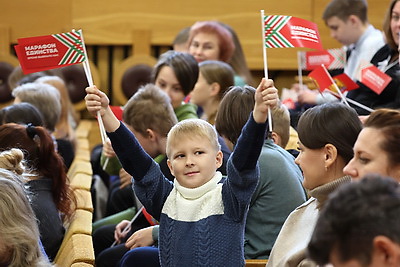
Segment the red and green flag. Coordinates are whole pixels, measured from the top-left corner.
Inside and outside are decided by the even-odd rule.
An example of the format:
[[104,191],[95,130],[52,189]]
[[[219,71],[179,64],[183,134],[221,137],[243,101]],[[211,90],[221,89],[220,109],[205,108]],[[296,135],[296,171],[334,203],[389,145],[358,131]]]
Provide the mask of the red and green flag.
[[25,74],[72,65],[84,62],[86,60],[85,51],[81,31],[73,31],[71,32],[41,36],[18,39],[18,44],[14,46],[18,58],[22,69]]
[[266,48],[283,48],[300,47],[304,47],[321,50],[323,49],[317,26],[315,23],[299,18],[294,17],[290,16],[274,15],[270,15],[268,16],[264,16],[264,22],[265,44]]

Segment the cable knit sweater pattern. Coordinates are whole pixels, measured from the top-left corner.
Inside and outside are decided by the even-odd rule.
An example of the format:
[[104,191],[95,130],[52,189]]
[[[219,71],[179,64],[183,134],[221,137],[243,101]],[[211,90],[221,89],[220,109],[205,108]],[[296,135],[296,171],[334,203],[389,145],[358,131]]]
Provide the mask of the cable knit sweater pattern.
[[148,160],[148,155],[141,149],[133,135],[122,125],[113,133],[108,134],[115,150],[123,166],[135,179],[134,186],[135,193],[151,215],[160,221],[159,245],[161,266],[244,266],[244,230],[247,212],[251,198],[259,179],[259,170],[257,162],[264,140],[266,128],[266,124],[257,124],[251,117],[244,128],[233,153],[228,161],[227,168],[227,178],[223,179],[219,172],[207,183],[197,188],[191,189],[180,186],[176,179],[173,184],[164,177],[156,163]]

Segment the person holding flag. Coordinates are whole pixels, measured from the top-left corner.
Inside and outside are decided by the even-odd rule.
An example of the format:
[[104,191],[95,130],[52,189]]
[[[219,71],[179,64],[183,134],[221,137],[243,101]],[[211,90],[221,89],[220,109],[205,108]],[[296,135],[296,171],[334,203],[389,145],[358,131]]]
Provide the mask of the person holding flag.
[[[363,61],[369,62],[377,51],[385,44],[383,34],[369,23],[367,13],[367,4],[366,0],[332,0],[326,7],[322,17],[331,32],[332,37],[344,45],[347,52],[347,61],[343,71],[352,79],[356,81],[357,77],[356,73],[358,68]],[[293,89],[298,91],[298,100],[300,104],[309,104],[314,105],[338,100],[328,92],[321,94],[317,91],[310,90],[307,88],[299,88],[298,85],[294,85]]]
[[[372,70],[375,75],[368,79],[369,75],[365,75],[366,69],[361,76],[361,81],[357,82],[360,89],[349,91],[347,97],[373,109],[380,108],[400,108],[400,93],[398,92],[400,87],[400,76],[399,53],[398,49],[399,45],[400,21],[400,0],[392,0],[387,10],[383,25],[383,29],[387,43],[377,51],[370,62],[370,63],[377,68],[371,67],[367,68]],[[354,106],[359,115],[367,115],[370,113],[364,109]],[[381,84],[380,81],[386,81]],[[379,81],[378,85],[375,81]]]

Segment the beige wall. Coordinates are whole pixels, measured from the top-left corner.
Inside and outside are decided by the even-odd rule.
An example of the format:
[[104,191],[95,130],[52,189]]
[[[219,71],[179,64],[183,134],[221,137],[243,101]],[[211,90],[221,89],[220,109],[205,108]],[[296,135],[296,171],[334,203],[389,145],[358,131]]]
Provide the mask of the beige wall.
[[[28,1],[24,0],[0,0],[0,25],[11,27],[10,36],[11,41],[15,43],[17,38],[49,34],[58,32],[67,31],[73,28],[83,28],[86,44],[113,45],[131,44],[131,29],[148,29],[152,30],[151,41],[153,45],[169,45],[177,32],[182,28],[192,24],[198,20],[206,20],[215,19],[229,24],[236,30],[241,40],[250,68],[256,70],[263,68],[260,17],[260,10],[264,9],[266,15],[271,14],[291,15],[314,21],[318,24],[324,47],[329,48],[341,46],[329,37],[329,33],[321,18],[321,14],[328,0],[252,0],[248,1],[238,0],[204,0],[200,1],[186,0],[174,0],[170,1],[154,0],[56,0],[51,1],[45,0]],[[268,49],[268,67],[272,69],[296,69],[296,49]],[[376,27],[380,28],[389,0],[369,0],[370,20]]]
[[[320,17],[329,0],[252,0],[248,1],[238,0],[172,0],[168,1],[156,0],[42,0],[0,0],[0,53],[9,53],[10,49],[9,42],[16,44],[17,38],[50,34],[82,28],[90,59],[94,53],[92,47],[96,46],[96,65],[99,70],[102,88],[107,88],[112,81],[111,69],[118,65],[126,56],[123,46],[132,44],[132,31],[136,29],[145,30],[151,30],[151,45],[167,49],[177,32],[182,28],[190,25],[199,20],[219,20],[232,26],[238,34],[242,44],[248,64],[257,81],[263,74],[263,65],[261,31],[260,10],[264,9],[266,15],[271,14],[289,15],[313,21],[318,25],[324,48],[340,47],[340,44],[331,38],[328,30]],[[288,49],[267,49],[268,67],[272,76],[275,72],[275,78],[280,81],[279,86],[289,86],[293,81],[292,77],[296,74],[297,65],[296,48]],[[377,28],[381,29],[382,21],[390,0],[368,0],[370,21]]]

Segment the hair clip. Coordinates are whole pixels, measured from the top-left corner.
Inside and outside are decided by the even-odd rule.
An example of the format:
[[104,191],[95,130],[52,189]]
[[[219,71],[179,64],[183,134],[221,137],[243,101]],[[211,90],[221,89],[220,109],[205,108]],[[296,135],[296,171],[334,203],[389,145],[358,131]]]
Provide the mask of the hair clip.
[[31,139],[35,139],[34,138],[37,134],[37,132],[35,126],[32,125],[32,123],[28,123],[30,124],[27,124],[26,131],[28,135]]
[[36,127],[31,123],[29,123],[26,128],[27,133],[30,138],[39,146],[40,146],[40,138],[37,131]]

